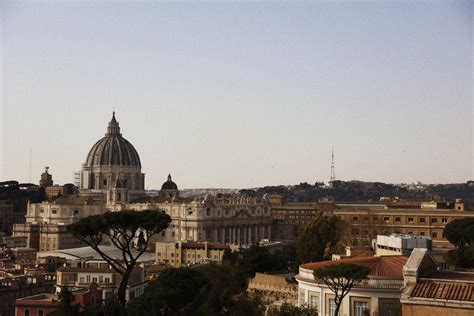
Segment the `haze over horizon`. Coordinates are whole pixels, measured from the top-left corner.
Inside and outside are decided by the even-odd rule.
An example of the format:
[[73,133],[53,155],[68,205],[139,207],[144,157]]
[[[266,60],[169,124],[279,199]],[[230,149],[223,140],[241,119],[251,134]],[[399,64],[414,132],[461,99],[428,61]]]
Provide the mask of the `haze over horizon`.
[[1,35],[0,180],[30,181],[29,151],[32,150],[31,182],[37,183],[44,166],[49,166],[56,184],[72,182],[73,171],[79,171],[91,146],[103,136],[114,108],[124,137],[134,145],[140,155],[147,189],[158,189],[170,172],[180,188],[243,188],[329,181],[332,145],[335,149],[336,179],[395,183],[460,183],[473,179],[472,36],[473,6],[470,1],[429,2],[303,3],[253,3],[61,2],[51,3],[5,1],[0,3],[0,21]]

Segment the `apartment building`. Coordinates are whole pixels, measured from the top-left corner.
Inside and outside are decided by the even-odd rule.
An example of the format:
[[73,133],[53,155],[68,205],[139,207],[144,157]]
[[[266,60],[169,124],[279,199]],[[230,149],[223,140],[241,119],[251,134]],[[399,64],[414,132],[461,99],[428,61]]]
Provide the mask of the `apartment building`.
[[365,204],[335,204],[337,208],[332,212],[348,222],[351,228],[350,232],[353,245],[370,245],[372,239],[375,239],[379,235],[403,234],[427,237],[432,239],[433,247],[451,247],[449,241],[444,237],[443,232],[446,225],[454,220],[469,217],[474,217],[474,211],[472,211],[462,202],[458,200],[456,203],[419,202],[415,203],[405,203],[398,205],[397,203],[385,204],[373,204],[369,203]]
[[270,195],[268,199],[272,207],[272,240],[292,240],[296,239],[299,230],[308,223],[321,212],[331,212],[336,208],[334,204],[328,201],[320,202],[285,202],[284,198],[278,195]]

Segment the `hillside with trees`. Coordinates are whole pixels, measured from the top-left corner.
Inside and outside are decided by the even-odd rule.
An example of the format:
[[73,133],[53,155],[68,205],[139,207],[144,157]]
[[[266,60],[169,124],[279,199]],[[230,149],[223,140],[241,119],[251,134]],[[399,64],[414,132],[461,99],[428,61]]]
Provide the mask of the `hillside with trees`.
[[295,185],[283,186],[285,185],[271,186],[266,186],[261,188],[240,190],[242,194],[262,196],[265,194],[276,194],[284,196],[287,201],[298,202],[311,202],[326,198],[331,198],[338,202],[366,202],[371,201],[376,202],[382,197],[397,197],[401,199],[432,200],[450,202],[460,198],[473,205],[474,201],[474,181],[469,181],[465,183],[417,185],[393,184],[378,182],[348,181],[338,181],[333,182],[331,187],[325,186],[323,182],[317,182],[313,185],[306,182]]

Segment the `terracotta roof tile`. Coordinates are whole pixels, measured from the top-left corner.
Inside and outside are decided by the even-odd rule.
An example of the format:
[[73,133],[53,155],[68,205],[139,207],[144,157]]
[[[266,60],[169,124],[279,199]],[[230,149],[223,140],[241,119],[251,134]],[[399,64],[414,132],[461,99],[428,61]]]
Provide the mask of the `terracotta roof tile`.
[[408,258],[404,256],[383,256],[381,257],[360,257],[343,259],[339,260],[318,262],[313,263],[303,264],[301,267],[305,269],[314,270],[322,268],[328,266],[340,264],[345,263],[349,263],[362,265],[370,267],[371,269],[369,276],[385,277],[402,278],[403,274],[402,270]]
[[435,299],[448,300],[465,301],[474,302],[474,284],[459,283],[449,282],[441,282],[421,281],[416,284],[411,293],[411,297],[418,297]]

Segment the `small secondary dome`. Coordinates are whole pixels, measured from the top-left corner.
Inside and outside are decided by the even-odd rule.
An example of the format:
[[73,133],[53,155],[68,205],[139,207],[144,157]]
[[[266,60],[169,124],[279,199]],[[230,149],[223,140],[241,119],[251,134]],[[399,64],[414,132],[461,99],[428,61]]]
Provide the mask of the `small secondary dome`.
[[85,164],[87,166],[101,166],[108,165],[131,166],[136,166],[141,167],[141,164],[139,156],[134,146],[121,135],[119,124],[115,117],[115,112],[113,112],[112,118],[108,125],[107,132],[103,138],[96,142],[88,153]]
[[167,181],[162,184],[161,190],[178,190],[178,188],[175,182],[172,181],[172,178],[170,174],[169,173]]

